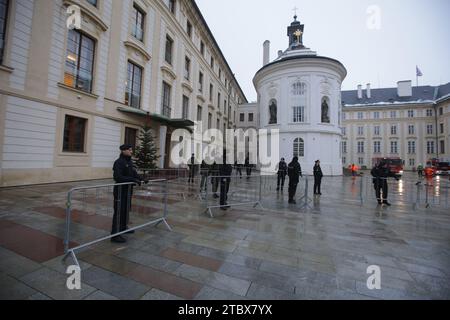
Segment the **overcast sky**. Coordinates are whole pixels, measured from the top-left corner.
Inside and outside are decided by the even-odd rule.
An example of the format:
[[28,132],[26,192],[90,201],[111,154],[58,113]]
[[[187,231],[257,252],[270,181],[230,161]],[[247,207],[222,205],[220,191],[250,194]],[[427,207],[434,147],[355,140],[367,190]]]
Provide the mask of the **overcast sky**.
[[[384,87],[394,87],[399,80],[412,80],[416,83],[416,64],[421,70],[424,76],[418,80],[420,85],[437,85],[450,82],[450,1],[446,0],[305,0],[196,0],[199,7],[249,101],[256,101],[256,94],[252,81],[255,74],[262,66],[262,45],[265,40],[271,40],[271,60],[276,58],[278,50],[284,50],[288,47],[287,27],[293,20],[293,8],[298,7],[298,19],[305,25],[303,44],[322,55],[337,59],[345,65],[348,71],[348,75],[343,84],[343,90],[353,90],[360,84],[372,83],[373,88]],[[376,28],[375,10],[367,13],[369,7],[375,5],[381,11],[379,29]],[[372,22],[372,28],[368,28],[368,21]]]

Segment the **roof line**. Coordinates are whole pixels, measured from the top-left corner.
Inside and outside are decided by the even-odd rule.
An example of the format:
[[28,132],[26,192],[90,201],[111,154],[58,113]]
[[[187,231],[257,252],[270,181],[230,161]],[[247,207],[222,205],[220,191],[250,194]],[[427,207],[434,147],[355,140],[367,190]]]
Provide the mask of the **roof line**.
[[194,8],[201,19],[203,24],[205,25],[208,35],[211,37],[221,56],[230,72],[234,81],[241,92],[244,98],[245,102],[249,102],[248,101],[245,94],[235,76],[225,57],[218,44],[204,17],[199,8],[195,0],[191,0],[192,3]]

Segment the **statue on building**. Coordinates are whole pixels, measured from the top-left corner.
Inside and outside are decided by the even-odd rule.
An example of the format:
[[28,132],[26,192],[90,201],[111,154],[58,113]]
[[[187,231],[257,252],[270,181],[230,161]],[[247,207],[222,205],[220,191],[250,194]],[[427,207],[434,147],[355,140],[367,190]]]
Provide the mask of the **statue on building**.
[[277,105],[275,100],[272,100],[270,106],[269,105],[270,117],[269,124],[277,124]]
[[327,101],[328,100],[324,98],[322,102],[322,107],[321,105],[322,111],[322,123],[330,123],[329,108]]

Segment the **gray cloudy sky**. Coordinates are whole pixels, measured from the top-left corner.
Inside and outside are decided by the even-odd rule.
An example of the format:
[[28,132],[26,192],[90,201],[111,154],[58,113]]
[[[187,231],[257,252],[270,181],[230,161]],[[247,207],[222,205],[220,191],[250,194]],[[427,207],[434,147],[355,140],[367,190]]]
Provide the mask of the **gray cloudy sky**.
[[[374,88],[383,87],[394,87],[399,80],[412,80],[416,84],[416,63],[424,74],[419,80],[419,85],[437,85],[450,82],[450,1],[445,0],[273,0],[196,0],[198,5],[249,101],[256,101],[256,93],[252,81],[254,74],[262,65],[262,43],[266,40],[271,40],[271,60],[275,59],[278,50],[284,50],[288,47],[287,27],[293,20],[293,8],[298,7],[299,20],[305,25],[304,44],[319,54],[340,60],[347,67],[348,75],[343,84],[343,90],[355,89],[358,84],[371,83]],[[366,9],[375,4],[381,10],[380,29],[370,29],[366,24],[371,16]]]

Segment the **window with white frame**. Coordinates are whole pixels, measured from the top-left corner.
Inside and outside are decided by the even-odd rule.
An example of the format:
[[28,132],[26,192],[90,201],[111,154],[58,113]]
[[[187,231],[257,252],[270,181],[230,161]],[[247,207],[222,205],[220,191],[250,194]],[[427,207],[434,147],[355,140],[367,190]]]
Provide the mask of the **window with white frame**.
[[347,152],[347,143],[346,141],[342,141],[342,153],[346,154]]
[[364,153],[364,142],[362,141],[358,141],[357,144],[357,153]]
[[363,157],[359,157],[358,160],[358,164],[360,165],[364,165],[364,158]]
[[293,156],[296,157],[304,157],[305,152],[304,141],[302,138],[297,138],[294,140],[293,147]]
[[434,141],[427,141],[427,154],[429,154],[430,155],[435,153],[434,148],[435,146]]
[[390,150],[391,148],[390,153],[393,154],[398,154],[398,142],[396,141],[391,141],[390,144]]
[[410,135],[414,135],[415,133],[415,126],[413,125],[409,125],[408,128],[408,134]]
[[374,141],[374,153],[377,154],[381,153],[381,142],[379,141]]
[[295,82],[292,86],[292,95],[298,96],[302,96],[306,95],[306,84],[301,82]]
[[359,128],[358,126],[358,135],[360,135],[360,136],[364,135],[364,127],[360,126]]
[[414,118],[414,110],[408,110],[408,118]]
[[395,119],[397,116],[397,112],[395,111],[391,111],[390,113],[390,117],[393,119]]
[[415,141],[408,141],[408,154],[415,154],[416,152],[416,145]]
[[346,127],[342,127],[341,129],[342,131],[342,135],[344,135],[345,137],[346,133]]
[[432,135],[433,133],[433,126],[432,124],[428,124],[427,127],[427,133],[428,135]]
[[433,110],[431,109],[427,109],[426,112],[426,116],[428,117],[432,117],[433,115]]
[[293,109],[293,122],[296,123],[301,123],[305,122],[305,107],[303,106],[294,106]]
[[380,126],[375,126],[374,129],[374,135],[379,136],[380,134]]
[[358,112],[357,115],[358,120],[362,120],[364,117],[363,112]]
[[380,119],[380,113],[378,112],[374,112],[374,119]]
[[413,167],[414,165],[415,167],[415,159],[409,159],[409,166]]
[[392,125],[391,128],[391,135],[397,135],[397,126],[396,125]]

